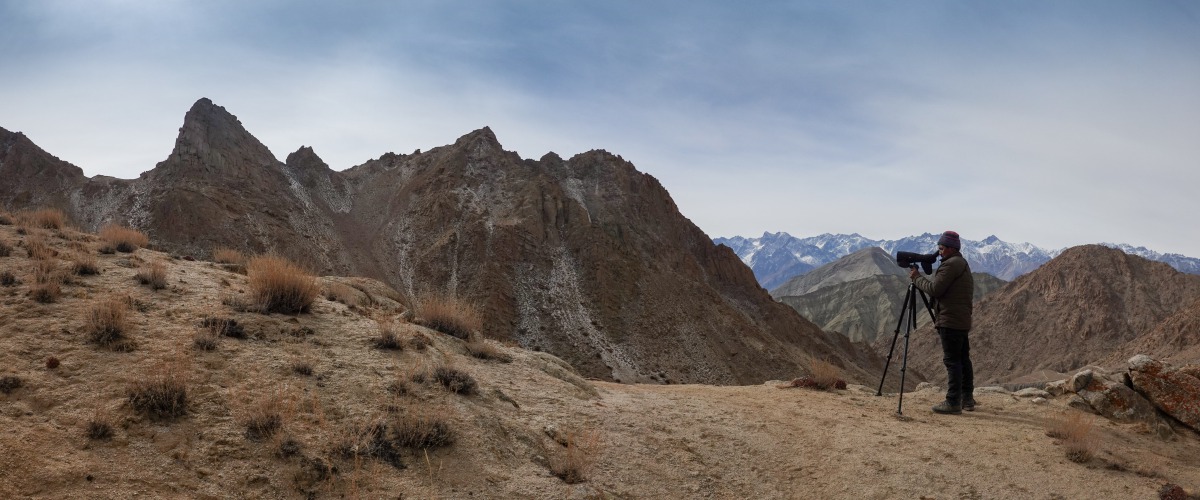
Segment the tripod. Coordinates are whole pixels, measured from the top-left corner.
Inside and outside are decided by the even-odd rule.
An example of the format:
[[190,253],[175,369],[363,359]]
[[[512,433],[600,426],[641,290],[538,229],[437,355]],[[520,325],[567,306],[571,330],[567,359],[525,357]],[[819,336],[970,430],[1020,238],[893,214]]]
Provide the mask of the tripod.
[[[902,415],[902,411],[904,388],[910,332],[916,328],[917,321],[916,316],[916,300],[919,295],[932,320],[936,321],[932,308],[927,297],[923,291],[917,288],[914,283],[910,283],[907,290],[903,305],[900,310],[898,320],[885,366],[876,395],[881,396],[883,386],[900,331],[901,324],[905,325],[903,358],[900,372],[901,376],[899,402],[896,415]],[[911,268],[916,269],[915,263]]]

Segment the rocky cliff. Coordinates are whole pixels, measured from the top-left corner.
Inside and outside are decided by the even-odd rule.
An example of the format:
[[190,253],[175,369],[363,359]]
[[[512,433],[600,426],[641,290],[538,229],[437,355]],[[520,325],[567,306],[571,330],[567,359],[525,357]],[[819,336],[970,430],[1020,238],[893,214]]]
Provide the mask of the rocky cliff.
[[626,381],[749,383],[794,376],[812,359],[826,359],[847,369],[848,377],[869,380],[878,357],[816,327],[770,297],[731,250],[718,245],[681,214],[661,184],[620,157],[598,149],[565,160],[550,152],[536,161],[503,149],[491,129],[475,130],[449,145],[407,155],[389,153],[340,173],[330,169],[311,148],[300,148],[281,163],[224,108],[202,98],[188,111],[171,155],[137,179],[86,178],[79,169],[54,158],[19,134],[3,133],[0,176],[16,180],[0,190],[0,203],[9,210],[48,205],[62,208],[85,230],[113,221],[140,229],[169,252],[207,257],[213,249],[225,245],[245,252],[280,252],[324,274],[371,276],[392,285],[412,303],[430,295],[450,294],[476,303],[484,312],[487,335],[562,356],[588,376]]

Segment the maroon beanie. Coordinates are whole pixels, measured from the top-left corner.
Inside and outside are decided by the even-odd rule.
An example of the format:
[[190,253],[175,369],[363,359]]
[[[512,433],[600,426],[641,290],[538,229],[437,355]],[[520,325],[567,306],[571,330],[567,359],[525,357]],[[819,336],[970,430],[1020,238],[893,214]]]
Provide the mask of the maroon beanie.
[[937,244],[956,249],[961,249],[961,242],[958,233],[951,231],[945,231],[938,240]]

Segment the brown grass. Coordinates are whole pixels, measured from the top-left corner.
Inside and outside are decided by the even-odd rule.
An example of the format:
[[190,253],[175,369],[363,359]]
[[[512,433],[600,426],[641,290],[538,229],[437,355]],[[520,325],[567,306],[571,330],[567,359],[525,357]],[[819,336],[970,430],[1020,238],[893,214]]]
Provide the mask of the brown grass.
[[114,224],[110,224],[101,228],[98,234],[99,237],[118,251],[126,253],[134,252],[139,248],[147,247],[149,243],[149,239],[146,234],[134,229]]
[[213,262],[225,264],[245,265],[246,261],[245,255],[234,249],[226,247],[219,247],[214,249],[212,255]]
[[294,406],[283,389],[273,394],[263,397],[241,409],[238,421],[245,429],[244,434],[247,439],[260,441],[270,437],[283,428],[287,419],[294,414]]
[[9,270],[5,269],[6,270],[0,271],[0,286],[11,287],[20,284],[20,280]]
[[29,258],[36,260],[49,260],[57,257],[57,252],[50,247],[43,237],[39,236],[31,236],[25,243],[25,247]]
[[449,446],[455,442],[456,437],[448,417],[449,411],[444,408],[435,406],[413,406],[393,418],[391,423],[393,440],[400,446],[405,448],[426,449]]
[[35,301],[40,303],[47,304],[56,302],[61,297],[62,291],[61,286],[55,282],[49,282],[45,283],[37,283],[30,287],[29,296]]
[[10,213],[4,212],[0,212],[0,225],[12,225],[14,221]]
[[561,448],[550,452],[549,456],[550,470],[554,475],[569,484],[575,484],[587,481],[589,475],[598,457],[601,447],[600,436],[598,432],[593,430],[567,433],[565,437],[565,443],[559,443]]
[[49,208],[48,209],[32,210],[19,212],[16,217],[18,222],[23,225],[47,229],[60,229],[66,224],[66,218],[65,214],[61,209]]
[[128,403],[136,411],[153,420],[167,420],[186,415],[188,406],[187,383],[184,364],[178,361],[167,361],[156,366],[130,384],[127,390]]
[[841,388],[846,388],[844,383],[842,369],[825,360],[813,360],[810,364],[810,378],[822,389],[838,388],[840,382]]
[[464,395],[470,395],[475,393],[478,387],[476,381],[467,373],[457,368],[448,366],[437,366],[432,373],[432,377],[445,388],[454,393]]
[[499,361],[507,364],[513,360],[512,356],[506,353],[499,348],[485,340],[480,339],[468,342],[465,347],[470,355],[478,359]]
[[11,255],[13,247],[6,242],[7,241],[0,240],[0,257],[7,257]]
[[6,375],[0,378],[0,393],[6,394],[10,394],[23,385],[23,381],[20,377],[13,375]]
[[276,312],[286,314],[295,314],[307,311],[320,292],[320,288],[313,276],[297,265],[283,257],[272,255],[254,257],[247,265],[248,281],[252,299],[263,313]]
[[160,261],[154,261],[140,268],[136,275],[138,282],[149,287],[154,290],[159,290],[167,287],[167,274],[166,265]]
[[112,438],[114,433],[112,418],[108,411],[102,408],[98,408],[93,414],[91,418],[85,423],[85,433],[89,439],[96,440],[108,440]]
[[355,307],[359,305],[359,295],[356,289],[343,283],[330,283],[325,292],[325,296],[327,300],[339,302],[351,307]]
[[378,335],[373,341],[374,347],[385,350],[402,350],[404,345],[404,341],[401,335],[399,327],[394,321],[377,321]]
[[1068,411],[1056,418],[1051,419],[1048,423],[1046,432],[1047,436],[1062,440],[1067,458],[1078,463],[1086,463],[1094,457],[1098,443],[1094,432],[1096,416],[1076,411]]
[[86,253],[77,253],[72,258],[72,269],[73,273],[80,276],[97,275],[100,271],[98,260],[94,255]]
[[124,298],[113,298],[94,305],[89,311],[84,328],[85,333],[90,341],[105,347],[112,347],[127,341],[127,334],[131,329],[131,325],[128,310],[128,301]]
[[443,333],[462,339],[469,339],[473,333],[481,331],[483,325],[482,316],[474,306],[462,300],[448,296],[431,296],[419,301],[417,314],[421,319],[423,325]]

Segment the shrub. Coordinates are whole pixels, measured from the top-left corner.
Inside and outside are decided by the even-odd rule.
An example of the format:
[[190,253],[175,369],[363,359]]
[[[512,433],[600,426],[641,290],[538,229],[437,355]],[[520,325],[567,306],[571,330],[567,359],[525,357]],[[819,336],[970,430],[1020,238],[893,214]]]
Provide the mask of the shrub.
[[215,263],[226,264],[245,265],[246,260],[245,256],[240,252],[231,248],[225,247],[219,247],[213,250],[212,258]]
[[0,225],[13,225],[13,218],[9,213],[5,212],[0,212]]
[[585,482],[598,456],[600,448],[599,432],[594,431],[585,431],[576,433],[568,433],[563,442],[558,444],[562,447],[555,452],[549,453],[550,470],[557,477],[569,484],[574,484]]
[[209,330],[217,335],[234,338],[243,339],[247,337],[244,327],[235,320],[231,318],[223,318],[207,316],[201,319],[200,326]]
[[60,366],[61,362],[57,357],[52,356],[46,359],[45,365],[47,369],[55,369]]
[[125,253],[135,252],[138,248],[149,246],[149,237],[144,233],[138,230],[114,224],[110,224],[101,228],[98,234],[100,238],[117,251]]
[[400,447],[423,449],[435,448],[448,446],[454,443],[456,437],[446,415],[445,409],[423,407],[402,413],[393,418],[392,427],[394,440]]
[[25,243],[26,250],[29,258],[36,260],[48,260],[57,256],[57,252],[50,247],[48,243],[41,236],[31,236]]
[[0,378],[0,393],[10,394],[23,385],[23,381],[20,377],[13,375],[7,375]]
[[1047,436],[1062,440],[1064,445],[1067,458],[1078,463],[1084,463],[1090,461],[1094,455],[1097,445],[1095,436],[1093,432],[1095,420],[1095,416],[1076,411],[1070,411],[1050,420],[1046,432]]
[[421,301],[418,308],[418,314],[422,319],[422,324],[427,327],[461,339],[469,339],[472,333],[482,329],[482,317],[474,306],[458,299],[447,296],[434,296]]
[[388,321],[377,321],[379,336],[373,342],[374,346],[379,349],[388,350],[401,350],[403,347],[403,342],[398,327],[394,322]]
[[313,276],[295,264],[282,257],[269,255],[256,257],[248,262],[247,269],[252,299],[263,313],[276,312],[286,314],[294,314],[307,311],[321,290]]
[[281,400],[277,395],[263,400],[251,407],[241,419],[241,423],[245,428],[244,436],[248,439],[257,441],[273,436],[283,425],[283,414],[281,410]]
[[812,360],[810,366],[811,378],[819,388],[826,390],[833,388],[845,389],[846,384],[842,377],[842,369],[827,361],[821,360]]
[[433,374],[434,379],[447,389],[455,393],[465,395],[473,394],[477,388],[477,383],[470,375],[456,368],[443,366],[440,366],[434,369]]
[[175,364],[165,363],[154,369],[145,376],[132,383],[127,390],[128,402],[133,409],[154,420],[163,420],[175,418],[186,414],[188,403],[187,399],[186,380],[181,368]]
[[208,329],[198,329],[193,337],[193,347],[202,351],[214,351],[219,345],[219,335]]
[[154,290],[158,290],[166,288],[167,284],[167,273],[165,264],[160,261],[154,261],[139,269],[135,277],[141,284],[149,286]]
[[22,224],[45,229],[60,229],[64,226],[66,218],[65,214],[62,210],[53,208],[30,211],[25,211],[17,214],[17,218]]
[[6,242],[0,239],[0,257],[6,257],[10,256],[12,251],[13,247]]
[[298,359],[291,362],[291,369],[293,373],[304,376],[311,376],[314,372],[312,364],[309,360]]
[[11,271],[6,269],[6,270],[0,272],[0,286],[11,287],[21,283]]
[[108,440],[112,438],[114,434],[113,426],[110,417],[107,412],[98,409],[89,420],[85,423],[85,432],[88,438],[94,440]]
[[61,295],[61,288],[59,284],[54,282],[38,283],[32,286],[29,292],[30,297],[37,302],[45,304],[56,302]]
[[109,300],[96,304],[90,309],[84,329],[90,341],[105,347],[117,345],[125,340],[130,327],[127,301],[123,299],[109,299]]
[[99,274],[99,265],[96,257],[90,254],[76,254],[72,261],[72,270],[76,275],[83,276]]
[[469,354],[478,359],[499,361],[504,363],[508,363],[512,361],[512,356],[502,351],[494,345],[490,344],[483,340],[474,340],[466,344],[466,348]]

